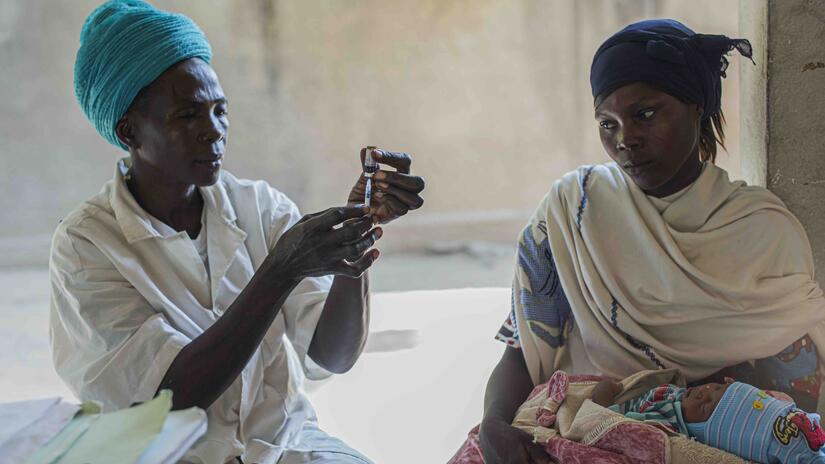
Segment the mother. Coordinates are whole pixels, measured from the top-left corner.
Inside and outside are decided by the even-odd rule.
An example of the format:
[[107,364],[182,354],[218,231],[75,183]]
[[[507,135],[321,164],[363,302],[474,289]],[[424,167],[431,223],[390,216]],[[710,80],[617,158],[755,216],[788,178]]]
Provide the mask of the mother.
[[779,199],[765,189],[729,181],[727,173],[714,164],[718,145],[724,146],[721,82],[727,63],[725,54],[733,49],[750,58],[750,43],[722,36],[697,34],[674,20],[649,20],[630,25],[609,38],[596,52],[591,69],[591,86],[601,141],[612,163],[580,167],[555,183],[520,238],[511,314],[496,337],[508,344],[487,385],[484,417],[480,430],[480,444],[486,462],[548,462],[549,457],[523,432],[509,426],[515,411],[535,385],[546,381],[555,370],[622,377],[644,369],[679,367],[691,382],[706,382],[727,375],[758,386],[786,392],[803,408],[814,409],[818,405],[825,340],[825,299],[815,280],[811,249],[802,226]]

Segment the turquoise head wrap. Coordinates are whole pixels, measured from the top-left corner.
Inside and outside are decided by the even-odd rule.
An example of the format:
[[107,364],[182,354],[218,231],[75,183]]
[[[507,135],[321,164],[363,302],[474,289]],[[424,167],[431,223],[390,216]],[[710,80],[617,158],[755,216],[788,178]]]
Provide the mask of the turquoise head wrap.
[[186,59],[197,57],[208,63],[212,56],[211,48],[204,34],[196,24],[188,17],[159,10],[141,0],[113,0],[105,3],[93,11],[86,20],[80,33],[80,47],[77,53],[74,71],[75,95],[83,111],[100,134],[112,144],[123,149],[127,149],[116,136],[116,125],[142,88],[146,87],[171,66]]

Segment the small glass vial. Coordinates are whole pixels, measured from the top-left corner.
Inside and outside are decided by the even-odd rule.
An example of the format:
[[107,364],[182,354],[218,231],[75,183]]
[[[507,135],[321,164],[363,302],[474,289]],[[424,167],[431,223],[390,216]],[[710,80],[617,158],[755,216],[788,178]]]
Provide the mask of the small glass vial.
[[378,171],[379,166],[373,156],[373,152],[378,148],[374,146],[368,146],[365,150],[364,171],[364,175],[366,179],[365,192],[365,205],[369,207],[371,203],[372,193],[372,178],[375,172]]

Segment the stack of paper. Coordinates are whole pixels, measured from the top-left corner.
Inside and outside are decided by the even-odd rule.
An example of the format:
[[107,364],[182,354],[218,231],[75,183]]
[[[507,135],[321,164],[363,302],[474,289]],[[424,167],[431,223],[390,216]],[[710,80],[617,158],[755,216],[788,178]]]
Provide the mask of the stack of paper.
[[79,406],[66,403],[57,398],[0,405],[0,463],[61,464],[83,463],[88,464],[131,463],[142,464],[173,463],[180,459],[192,445],[206,431],[206,413],[198,408],[171,412],[171,392],[165,389],[153,400],[128,409],[102,414],[97,403],[85,403]]
[[60,432],[79,410],[80,406],[66,402],[57,397],[51,398],[11,403],[0,406],[0,463],[19,463],[46,444],[49,440]]

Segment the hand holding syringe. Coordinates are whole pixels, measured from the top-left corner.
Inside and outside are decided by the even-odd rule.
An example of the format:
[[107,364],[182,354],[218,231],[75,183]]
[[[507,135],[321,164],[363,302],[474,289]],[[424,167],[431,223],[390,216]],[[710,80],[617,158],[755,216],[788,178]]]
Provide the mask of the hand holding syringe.
[[385,224],[405,214],[410,210],[418,209],[423,203],[420,193],[424,188],[424,181],[421,177],[410,174],[411,158],[409,154],[402,152],[393,152],[371,146],[361,149],[361,159],[362,171],[348,198],[347,205],[364,204],[369,207],[374,224]]

